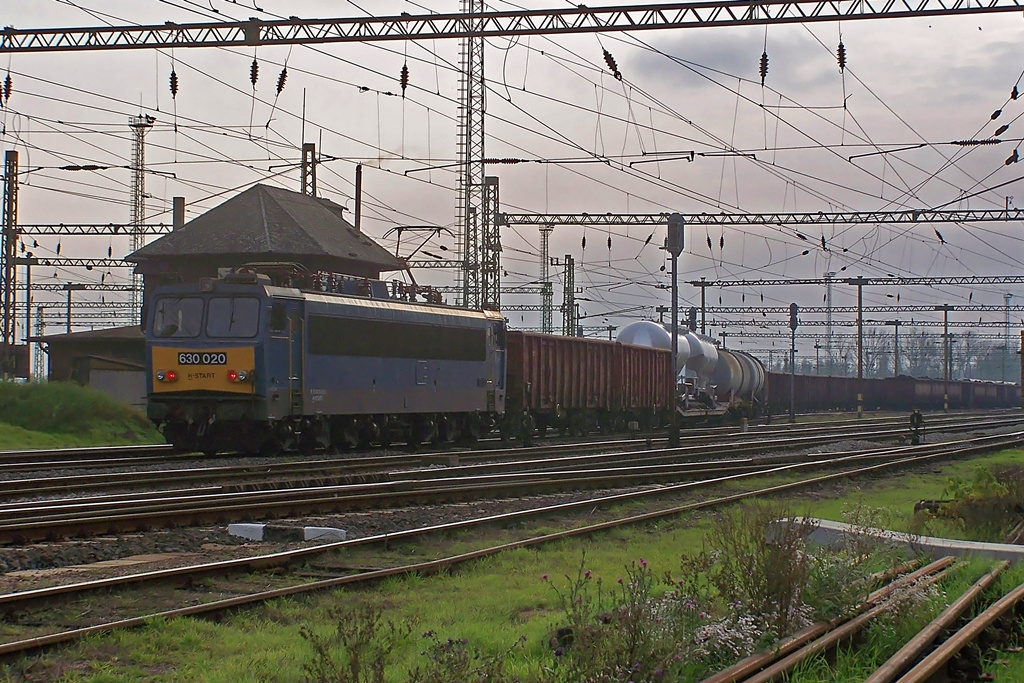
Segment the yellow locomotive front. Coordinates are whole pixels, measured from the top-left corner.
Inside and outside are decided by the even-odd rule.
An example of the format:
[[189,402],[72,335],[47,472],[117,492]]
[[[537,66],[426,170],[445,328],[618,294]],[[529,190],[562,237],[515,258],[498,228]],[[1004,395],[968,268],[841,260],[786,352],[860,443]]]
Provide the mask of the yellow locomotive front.
[[237,282],[163,287],[156,290],[147,317],[147,413],[151,420],[162,429],[166,439],[178,448],[211,453],[224,450],[246,450],[259,448],[266,419],[265,391],[257,367],[262,355],[261,330],[262,307],[267,299],[261,282]]

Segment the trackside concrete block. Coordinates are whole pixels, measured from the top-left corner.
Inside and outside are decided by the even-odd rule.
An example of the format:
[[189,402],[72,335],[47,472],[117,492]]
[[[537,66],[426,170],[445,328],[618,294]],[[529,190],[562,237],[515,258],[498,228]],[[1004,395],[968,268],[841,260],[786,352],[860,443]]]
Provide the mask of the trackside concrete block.
[[347,539],[347,532],[342,529],[327,527],[318,527],[314,526],[298,527],[257,523],[231,523],[228,528],[229,533],[233,535],[256,541],[274,541],[278,542],[297,541],[338,541]]
[[322,527],[308,526],[303,528],[304,534],[304,540],[310,541],[314,540],[325,541],[341,541],[346,540],[347,536],[346,530],[328,527]]
[[228,528],[229,534],[242,537],[251,540],[259,541],[263,540],[263,536],[265,524],[247,523],[231,523]]
[[912,535],[880,529],[857,527],[848,524],[826,520],[798,518],[794,520],[779,520],[776,524],[799,523],[806,521],[816,524],[817,528],[807,537],[809,542],[828,547],[845,542],[852,536],[858,536],[866,539],[875,538],[881,543],[892,546],[904,547],[909,555],[947,556],[968,556],[1010,561],[1015,563],[1024,561],[1024,546],[1008,544],[968,541]]

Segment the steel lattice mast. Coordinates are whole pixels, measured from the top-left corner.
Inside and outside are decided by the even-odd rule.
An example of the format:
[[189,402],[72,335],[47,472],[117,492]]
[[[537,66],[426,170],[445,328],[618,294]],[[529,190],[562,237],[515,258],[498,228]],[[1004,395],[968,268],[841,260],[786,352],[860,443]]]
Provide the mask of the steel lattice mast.
[[[480,228],[485,210],[483,198],[484,168],[484,112],[485,108],[484,85],[484,42],[482,37],[466,36],[461,42],[459,121],[457,152],[460,168],[456,216],[458,253],[461,261],[459,281],[462,291],[462,306],[470,308],[480,308],[482,304],[481,281],[481,249]],[[469,29],[483,28],[472,15],[484,13],[484,0],[462,0],[463,12]]]
[[[144,232],[146,191],[145,190],[145,137],[155,121],[154,117],[147,115],[140,115],[130,118],[130,127],[133,133],[132,181],[131,228],[131,249],[133,253],[145,245]],[[141,274],[133,273],[130,302],[132,319],[140,321],[143,296],[143,282]]]

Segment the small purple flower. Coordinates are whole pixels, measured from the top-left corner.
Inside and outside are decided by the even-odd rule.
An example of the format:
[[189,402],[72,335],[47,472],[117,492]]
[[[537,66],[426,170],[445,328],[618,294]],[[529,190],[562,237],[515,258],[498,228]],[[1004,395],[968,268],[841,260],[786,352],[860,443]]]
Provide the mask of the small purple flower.
[[556,657],[560,657],[564,654],[564,650],[562,646],[560,646],[555,649],[554,653]]
[[550,576],[546,573],[541,576],[542,580],[547,581],[549,577]]
[[640,562],[641,567],[646,567],[648,563],[647,563],[646,559],[642,558],[641,557]]
[[623,580],[621,577],[617,579],[617,581],[620,585],[623,584]]
[[593,577],[592,573],[590,570],[586,570],[584,574],[584,577],[589,580],[590,579]]

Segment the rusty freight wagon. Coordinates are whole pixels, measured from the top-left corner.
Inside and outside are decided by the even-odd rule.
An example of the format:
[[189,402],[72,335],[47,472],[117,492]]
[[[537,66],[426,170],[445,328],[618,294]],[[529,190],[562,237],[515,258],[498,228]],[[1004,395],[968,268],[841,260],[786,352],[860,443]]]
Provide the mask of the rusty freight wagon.
[[558,429],[562,433],[584,434],[592,430],[609,431],[623,429],[632,420],[646,428],[659,424],[674,404],[674,392],[671,353],[665,350],[591,339],[509,331],[507,346],[506,432],[511,436],[518,435],[526,416],[542,437],[548,428]]

